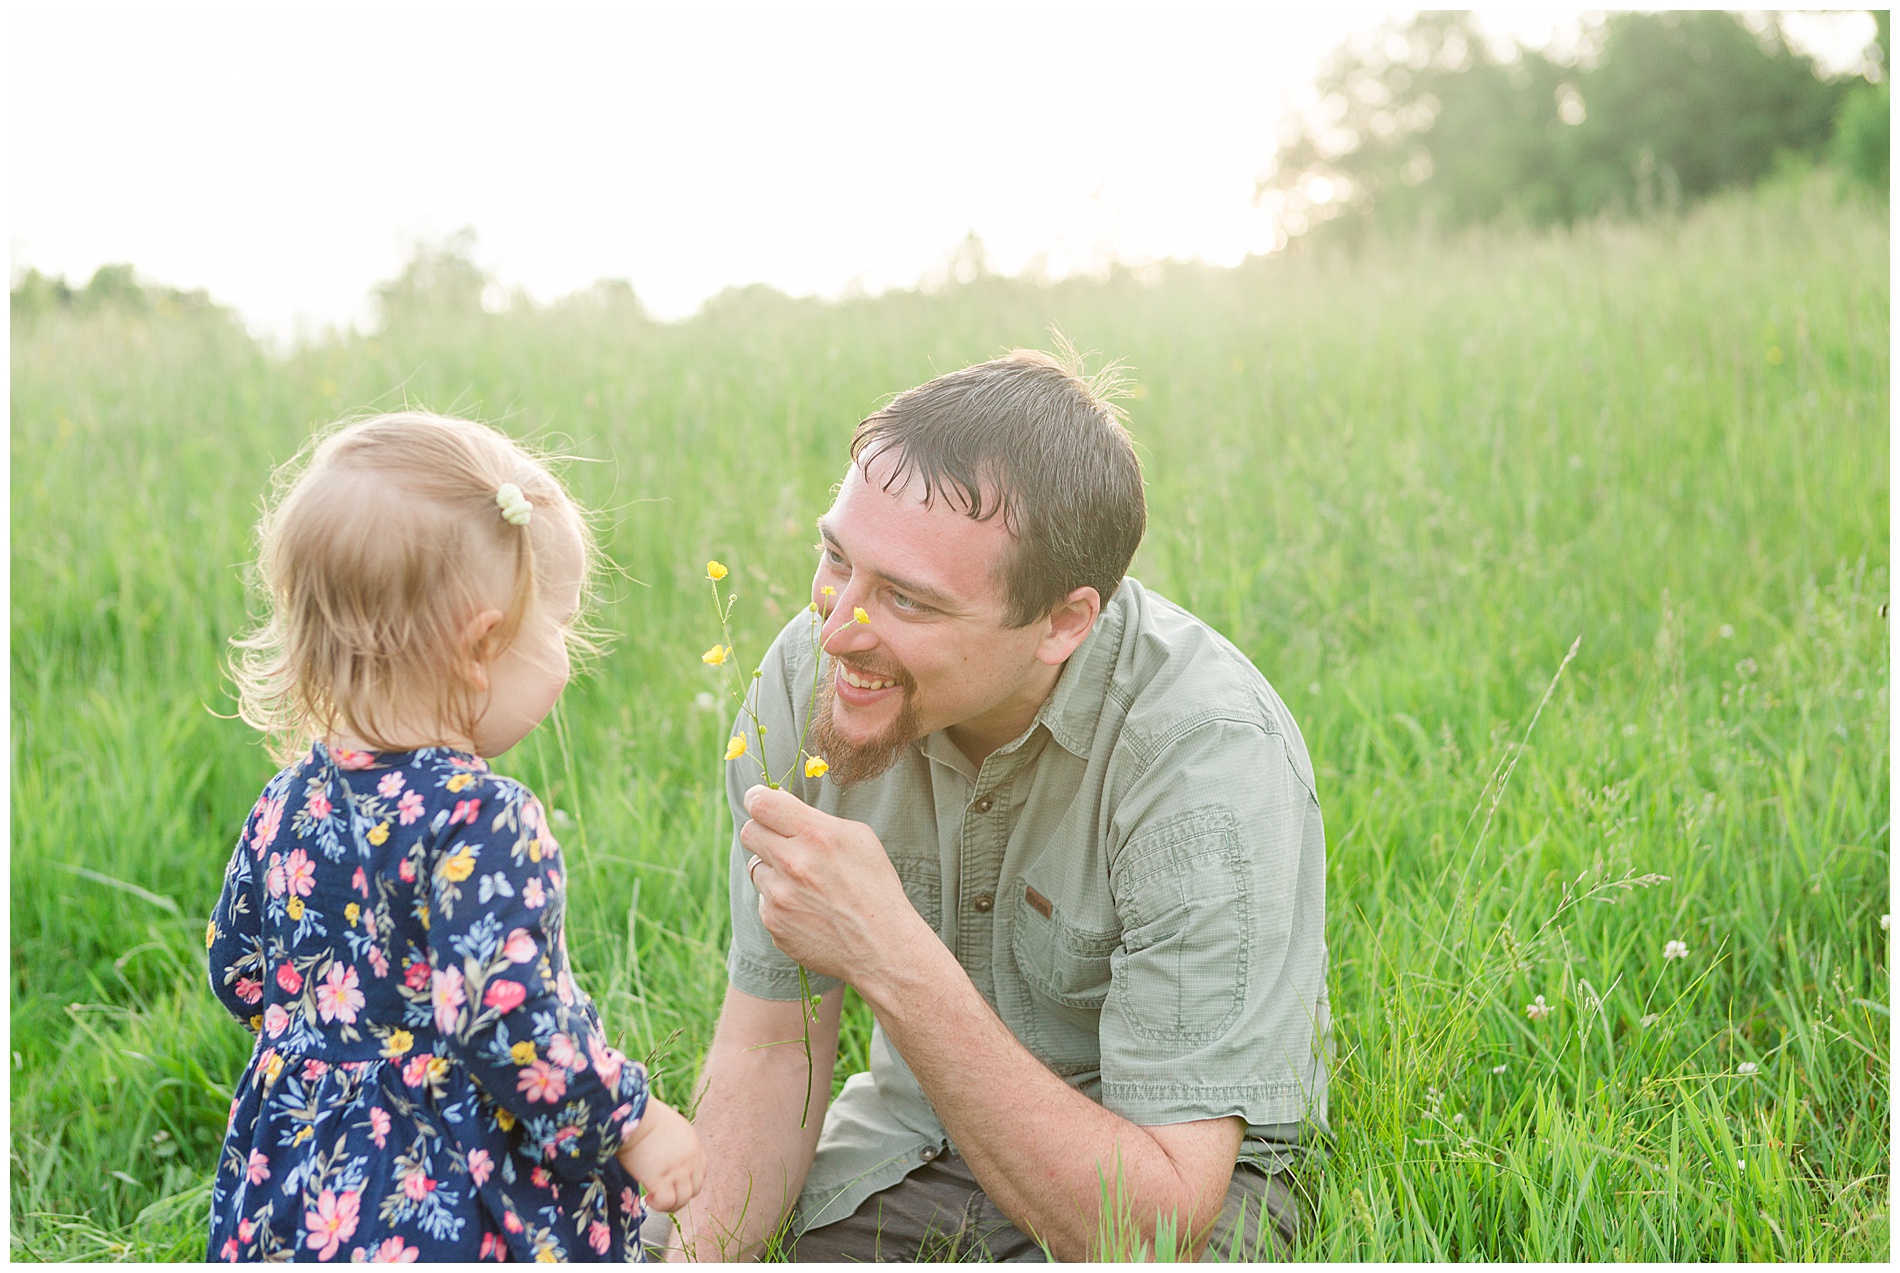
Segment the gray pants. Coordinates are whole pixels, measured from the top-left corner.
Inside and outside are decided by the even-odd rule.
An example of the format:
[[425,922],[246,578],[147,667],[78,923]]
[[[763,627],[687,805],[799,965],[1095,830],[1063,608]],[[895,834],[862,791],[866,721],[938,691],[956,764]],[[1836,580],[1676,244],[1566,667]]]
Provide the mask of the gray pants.
[[[997,1210],[958,1155],[947,1154],[911,1172],[903,1181],[868,1198],[852,1216],[809,1230],[798,1238],[787,1258],[796,1261],[921,1262],[1038,1262],[1047,1259],[1041,1247]],[[1284,1173],[1269,1174],[1247,1164],[1237,1166],[1225,1201],[1202,1259],[1280,1260],[1290,1255],[1298,1227],[1298,1207],[1291,1179]]]

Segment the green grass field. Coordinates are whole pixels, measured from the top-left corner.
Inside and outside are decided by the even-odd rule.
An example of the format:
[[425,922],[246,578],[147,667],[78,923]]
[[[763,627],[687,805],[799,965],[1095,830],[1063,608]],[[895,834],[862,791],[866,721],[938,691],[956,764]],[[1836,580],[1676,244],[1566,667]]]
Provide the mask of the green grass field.
[[[245,625],[250,526],[270,470],[334,417],[406,403],[479,416],[594,460],[570,471],[621,567],[599,621],[621,637],[552,721],[502,762],[570,819],[574,956],[612,1031],[655,1066],[661,1096],[686,1099],[724,987],[724,714],[695,704],[716,682],[697,656],[715,637],[702,563],[733,564],[739,650],[754,657],[805,592],[814,532],[856,421],[894,390],[1061,330],[1133,368],[1132,427],[1146,463],[1152,525],[1132,573],[1213,623],[1253,658],[1298,716],[1319,774],[1328,833],[1337,1147],[1318,1185],[1307,1259],[1885,1260],[1889,1255],[1889,238],[1887,209],[1844,200],[1820,176],[1725,199],[1675,219],[1468,238],[1042,287],[1004,280],[829,305],[741,292],[674,326],[599,304],[452,318],[270,356],[217,316],[16,319],[11,342],[11,1228],[14,1259],[201,1259],[209,1174],[249,1039],[208,993],[201,936],[232,841],[271,764],[234,711],[220,668],[227,638]],[[862,1068],[869,1016],[852,1004],[845,1069]]]

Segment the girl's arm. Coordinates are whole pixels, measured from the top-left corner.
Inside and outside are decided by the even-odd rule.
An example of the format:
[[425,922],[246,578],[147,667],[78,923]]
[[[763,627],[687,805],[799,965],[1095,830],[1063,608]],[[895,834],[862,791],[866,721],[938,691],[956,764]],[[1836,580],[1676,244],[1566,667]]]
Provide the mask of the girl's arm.
[[256,1034],[261,1026],[261,1009],[264,997],[261,919],[254,894],[252,842],[256,835],[255,824],[258,815],[255,810],[247,821],[225,872],[223,888],[206,932],[210,981],[214,993],[232,1015]]
[[534,797],[509,780],[485,778],[466,789],[451,818],[450,833],[429,863],[431,996],[436,1028],[454,1047],[491,1098],[516,1121],[552,1171],[577,1180],[599,1170],[637,1126],[647,1102],[646,1069],[609,1046],[594,1006],[569,976],[562,924],[565,907],[565,862]]

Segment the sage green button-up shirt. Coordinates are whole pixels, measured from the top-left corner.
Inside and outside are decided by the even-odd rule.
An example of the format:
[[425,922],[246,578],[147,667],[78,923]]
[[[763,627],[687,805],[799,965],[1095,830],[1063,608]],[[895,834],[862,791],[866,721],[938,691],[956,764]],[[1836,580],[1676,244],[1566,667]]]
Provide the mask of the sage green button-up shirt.
[[[880,838],[910,899],[1022,1045],[1071,1086],[1139,1126],[1240,1115],[1248,1125],[1239,1158],[1276,1171],[1324,1132],[1330,1035],[1324,935],[1324,837],[1310,760],[1286,705],[1239,650],[1193,616],[1128,578],[1067,664],[1028,731],[975,766],[941,731],[914,742],[886,775],[846,790],[824,779],[792,778],[787,787],[816,808],[869,825]],[[944,1128],[904,1060],[877,1029],[871,1038],[869,1071],[851,1076],[830,1108],[794,1221],[798,1231],[848,1217],[864,1199],[951,1146]],[[806,722],[816,658],[807,616],[790,622],[766,655],[758,693],[768,758],[782,771]],[[744,849],[734,836],[729,882],[733,935],[727,963],[731,985],[758,998],[797,999],[797,970],[761,925]],[[744,761],[726,767],[735,827],[746,821],[740,799],[759,771]],[[813,975],[814,994],[839,984]]]

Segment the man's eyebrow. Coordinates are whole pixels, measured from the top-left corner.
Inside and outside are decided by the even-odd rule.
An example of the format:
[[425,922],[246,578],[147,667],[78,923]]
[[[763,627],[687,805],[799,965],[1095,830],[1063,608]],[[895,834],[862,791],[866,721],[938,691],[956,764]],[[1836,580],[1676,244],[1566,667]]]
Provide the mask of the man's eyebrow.
[[[891,585],[898,591],[941,610],[959,613],[967,609],[960,601],[928,585],[895,577],[878,571],[878,577]],[[827,518],[821,517],[818,522],[818,529],[822,537],[831,545],[843,547],[829,526]]]

